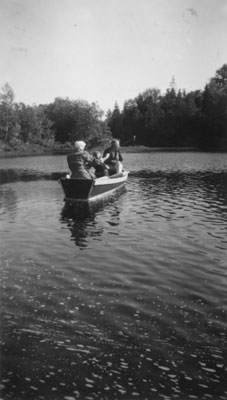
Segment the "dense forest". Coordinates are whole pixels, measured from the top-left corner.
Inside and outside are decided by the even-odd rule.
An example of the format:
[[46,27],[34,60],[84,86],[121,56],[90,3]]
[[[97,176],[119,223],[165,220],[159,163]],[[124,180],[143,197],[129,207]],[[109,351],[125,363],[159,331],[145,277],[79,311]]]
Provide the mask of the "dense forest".
[[89,104],[88,102],[81,100],[71,100],[67,98],[56,98],[53,103],[28,106],[23,103],[18,103],[14,102],[14,91],[7,82],[3,87],[0,96],[0,146],[4,151],[18,150],[23,147],[26,148],[38,146],[49,149],[53,148],[62,150],[70,149],[72,143],[76,140],[85,139],[90,145],[94,145],[100,141],[102,137],[109,132],[105,121],[103,121],[103,112],[96,103]]
[[227,149],[227,64],[224,64],[215,74],[206,85],[203,91],[198,90],[187,93],[183,90],[176,91],[174,79],[163,96],[158,88],[148,89],[133,99],[126,100],[121,111],[116,102],[114,109],[108,111],[106,117],[96,102],[91,104],[82,100],[71,100],[67,98],[56,98],[52,104],[28,105],[15,102],[14,91],[8,83],[3,86],[0,93],[0,142],[2,150],[18,149],[22,146],[31,146],[37,144],[49,148],[59,145],[67,150],[75,140],[84,139],[91,147],[101,142],[103,138],[114,137],[120,139],[121,145],[125,146],[134,144],[152,147],[189,147],[201,149]]
[[117,104],[112,112],[108,112],[107,119],[107,124],[111,131],[113,136],[121,138],[121,143],[126,145],[134,143],[154,147],[195,147],[201,149],[216,148],[223,149],[227,149],[227,64],[224,64],[209,81],[205,87],[204,91],[197,90],[189,93],[182,91],[176,91],[174,79],[164,95],[161,95],[160,90],[156,89],[149,89],[135,98],[125,102],[121,113]]

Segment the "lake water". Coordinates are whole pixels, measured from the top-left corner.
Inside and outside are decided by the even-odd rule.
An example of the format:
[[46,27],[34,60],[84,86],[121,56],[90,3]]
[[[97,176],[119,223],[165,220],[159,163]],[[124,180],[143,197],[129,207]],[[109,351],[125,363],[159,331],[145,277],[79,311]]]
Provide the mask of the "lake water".
[[227,399],[227,158],[225,153],[155,152],[142,154],[124,154],[125,165],[130,172],[126,188],[112,198],[89,207],[65,207],[58,179],[67,169],[65,156],[50,156],[0,159],[0,200],[1,264],[0,268],[1,296],[1,399],[30,400],[34,399],[61,400],[85,399],[89,400],[132,399],[146,400],[167,399]]

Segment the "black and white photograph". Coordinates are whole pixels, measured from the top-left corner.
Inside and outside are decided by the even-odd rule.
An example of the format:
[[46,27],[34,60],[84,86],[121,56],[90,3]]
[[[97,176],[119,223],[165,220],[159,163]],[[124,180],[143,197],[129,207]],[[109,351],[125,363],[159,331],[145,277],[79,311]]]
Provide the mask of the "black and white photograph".
[[227,0],[0,0],[0,400],[227,400]]

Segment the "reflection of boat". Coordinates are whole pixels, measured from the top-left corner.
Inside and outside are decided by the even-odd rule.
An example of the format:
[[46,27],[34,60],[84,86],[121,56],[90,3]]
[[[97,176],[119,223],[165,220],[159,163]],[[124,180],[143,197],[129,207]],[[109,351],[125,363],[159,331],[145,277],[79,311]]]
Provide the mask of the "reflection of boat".
[[75,221],[94,220],[95,218],[96,212],[97,212],[103,208],[103,202],[80,202],[76,203],[72,202],[66,202],[63,207],[62,211],[61,212],[61,220],[64,221]]
[[85,202],[98,199],[115,192],[124,185],[127,180],[128,176],[128,172],[124,170],[121,174],[117,174],[110,176],[105,176],[100,178],[94,179],[78,179],[64,178],[60,179],[61,184],[65,195],[64,199],[66,202],[81,201]]
[[82,202],[77,204],[71,203],[66,202],[62,210],[61,215],[60,222],[66,226],[69,230],[71,234],[71,240],[75,242],[76,246],[82,248],[86,248],[88,245],[89,238],[96,237],[100,237],[103,233],[103,227],[96,222],[96,210],[99,210],[98,206],[94,203]]
[[[107,205],[110,207],[107,214],[108,216],[107,224],[116,226],[119,222],[119,212],[118,207],[115,201],[118,198],[119,192],[115,192],[113,195],[99,199],[98,201],[86,202],[85,201],[81,202],[65,202],[65,203],[61,211],[60,222],[63,226],[68,228],[71,234],[70,240],[74,241],[79,248],[84,249],[89,246],[89,240],[96,239],[104,234],[105,224],[105,220],[103,212]],[[126,190],[123,186],[122,191]]]

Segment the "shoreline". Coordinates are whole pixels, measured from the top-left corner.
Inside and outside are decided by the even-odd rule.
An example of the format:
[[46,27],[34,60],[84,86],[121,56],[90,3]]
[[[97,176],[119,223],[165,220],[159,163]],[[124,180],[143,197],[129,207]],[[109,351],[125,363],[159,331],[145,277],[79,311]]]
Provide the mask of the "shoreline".
[[[201,149],[193,147],[149,147],[140,145],[136,146],[137,145],[133,146],[121,147],[121,152],[126,154],[127,153],[141,153],[164,152],[219,152],[217,153],[227,152],[227,148],[207,148]],[[9,158],[19,157],[44,156],[67,155],[73,151],[73,149],[61,149],[57,150],[52,148],[46,149],[48,148],[39,148],[29,147],[31,148],[9,151],[0,151],[0,159]],[[91,148],[88,147],[88,151],[91,152],[98,150],[102,152],[105,146],[101,145],[99,146],[95,146]]]

